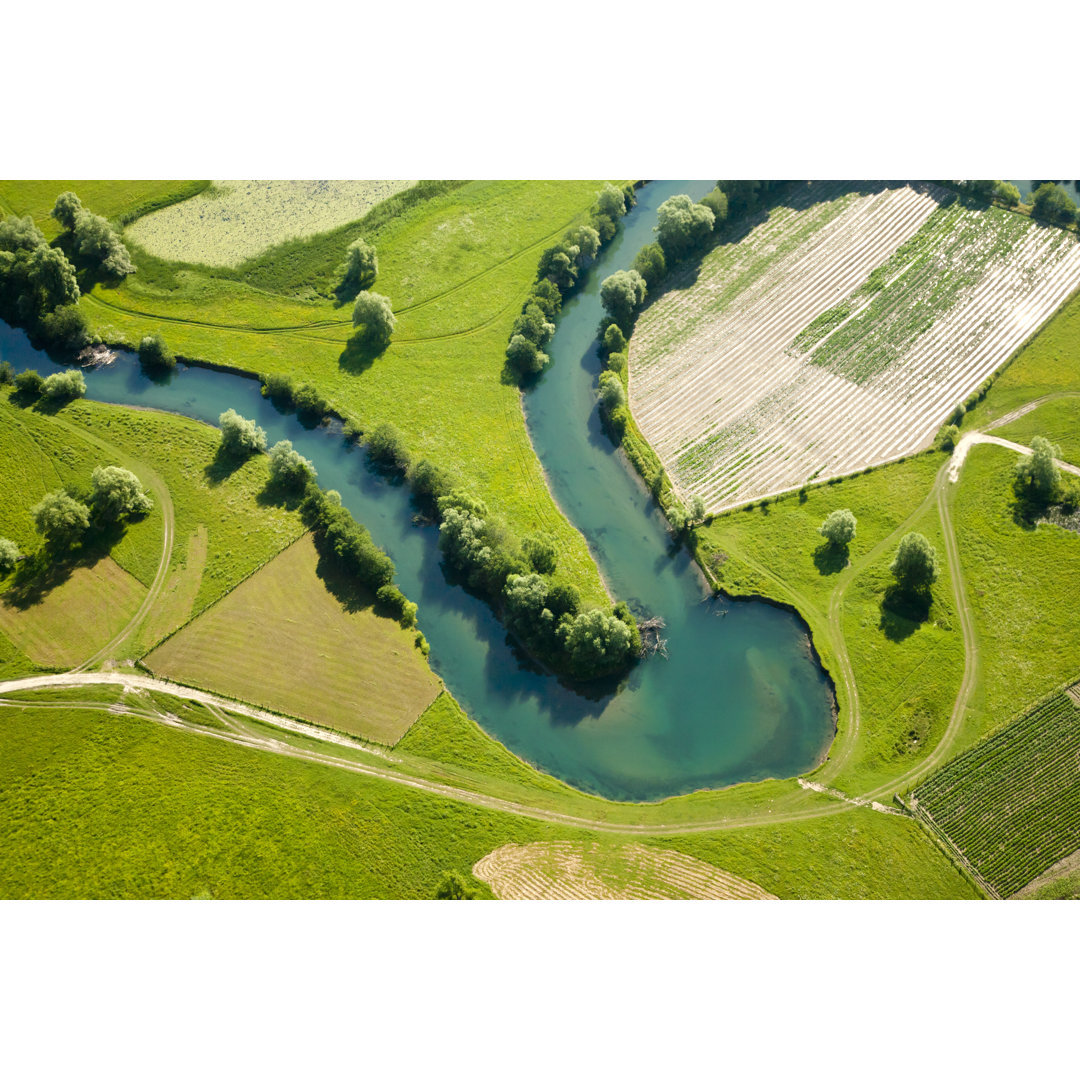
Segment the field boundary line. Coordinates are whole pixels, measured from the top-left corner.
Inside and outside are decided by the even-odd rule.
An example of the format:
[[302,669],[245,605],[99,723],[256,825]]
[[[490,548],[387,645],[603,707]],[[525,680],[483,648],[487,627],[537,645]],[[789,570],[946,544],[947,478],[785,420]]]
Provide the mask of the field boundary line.
[[936,823],[928,811],[921,807],[916,798],[911,803],[913,817],[921,823],[944,847],[950,856],[992,899],[999,900],[1004,899],[1001,895],[972,864],[940,825]]

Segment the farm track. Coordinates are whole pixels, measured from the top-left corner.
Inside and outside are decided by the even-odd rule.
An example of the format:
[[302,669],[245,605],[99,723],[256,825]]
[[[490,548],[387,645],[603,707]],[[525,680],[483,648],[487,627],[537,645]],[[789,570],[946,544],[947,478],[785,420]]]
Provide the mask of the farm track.
[[[849,200],[839,215],[786,251],[783,236],[799,224],[791,212],[759,224],[741,243],[747,255],[719,253],[691,288],[671,290],[643,315],[631,340],[630,408],[681,495],[700,494],[713,512],[795,488],[809,480],[830,478],[896,459],[927,445],[948,411],[992,373],[1080,283],[1080,247],[1070,235],[1006,215],[988,216],[956,206],[937,207],[945,197],[930,185],[887,189]],[[804,328],[848,295],[857,298],[847,315],[803,352],[792,346]],[[852,348],[870,364],[868,381],[855,381],[832,370]],[[668,327],[703,309],[690,338],[675,342]],[[725,300],[726,281],[739,282],[756,256],[765,270]],[[859,293],[871,270],[888,265],[890,277],[866,296]],[[909,238],[914,242],[892,264],[888,260]]]

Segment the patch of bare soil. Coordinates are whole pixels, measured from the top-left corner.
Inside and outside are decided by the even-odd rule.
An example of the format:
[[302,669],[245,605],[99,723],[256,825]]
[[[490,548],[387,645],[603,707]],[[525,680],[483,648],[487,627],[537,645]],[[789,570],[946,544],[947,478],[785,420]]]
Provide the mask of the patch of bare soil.
[[488,884],[498,899],[777,899],[756,884],[678,852],[655,850],[636,843],[614,848],[593,843],[567,841],[561,842],[538,842],[524,845],[508,844],[494,850],[475,864],[472,875]]
[[1080,848],[1078,850],[1060,860],[1030,882],[1020,890],[1011,896],[1010,899],[1029,899],[1034,898],[1041,888],[1062,878],[1075,874],[1080,874]]

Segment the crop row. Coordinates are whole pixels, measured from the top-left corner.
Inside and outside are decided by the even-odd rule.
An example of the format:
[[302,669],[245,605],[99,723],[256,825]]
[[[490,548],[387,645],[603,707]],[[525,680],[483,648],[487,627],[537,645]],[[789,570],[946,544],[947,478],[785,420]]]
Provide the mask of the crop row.
[[1063,691],[1040,705],[938,771],[913,794],[921,806],[979,872],[1005,895],[1016,891],[1048,867],[1080,847],[1080,711]]

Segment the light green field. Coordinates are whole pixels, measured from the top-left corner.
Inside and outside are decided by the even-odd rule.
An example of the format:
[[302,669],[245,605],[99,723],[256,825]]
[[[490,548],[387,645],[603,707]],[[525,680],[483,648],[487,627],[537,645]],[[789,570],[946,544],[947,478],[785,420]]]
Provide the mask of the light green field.
[[368,595],[361,595],[321,564],[310,534],[294,543],[232,592],[144,658],[143,664],[156,674],[384,744],[395,744],[438,694],[441,684],[414,643],[415,630],[404,630],[392,619],[375,613]]
[[1029,446],[1033,438],[1040,435],[1059,447],[1061,459],[1074,464],[1080,463],[1080,389],[1073,396],[1047,401],[1025,415],[1012,422],[994,430],[995,435]]
[[330,230],[363,217],[377,203],[416,182],[407,180],[399,181],[372,180],[362,181],[231,180],[214,182],[210,188],[191,199],[143,217],[129,229],[126,236],[152,255],[165,260],[218,266],[236,266],[276,244]]

